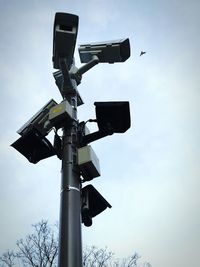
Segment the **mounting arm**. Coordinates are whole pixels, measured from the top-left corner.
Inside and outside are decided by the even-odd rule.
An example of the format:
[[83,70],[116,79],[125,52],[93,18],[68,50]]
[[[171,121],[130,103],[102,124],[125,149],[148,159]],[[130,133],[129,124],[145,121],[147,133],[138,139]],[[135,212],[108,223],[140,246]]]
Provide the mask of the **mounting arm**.
[[71,77],[71,78],[76,80],[78,86],[81,83],[82,75],[93,67],[99,63],[99,59],[98,56],[94,55],[93,55],[92,59],[87,63],[78,69],[79,68],[73,67],[71,68],[69,72],[69,73]]

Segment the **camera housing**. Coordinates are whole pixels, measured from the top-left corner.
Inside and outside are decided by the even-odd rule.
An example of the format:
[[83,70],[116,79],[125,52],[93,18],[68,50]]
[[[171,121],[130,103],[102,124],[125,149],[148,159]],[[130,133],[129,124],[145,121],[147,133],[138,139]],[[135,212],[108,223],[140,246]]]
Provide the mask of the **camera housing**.
[[108,63],[123,62],[127,60],[130,56],[130,43],[128,38],[125,39],[121,39],[112,41],[102,42],[89,43],[80,45],[79,50],[78,48],[79,52],[80,59],[82,63],[87,63],[92,60],[94,56],[98,56],[99,62],[104,63]]
[[67,62],[67,65],[69,69],[73,62],[74,48],[75,50],[76,41],[78,30],[78,26],[79,18],[78,16],[73,14],[59,12],[55,14],[54,26],[53,41],[53,67],[56,69],[60,69],[60,64],[59,62],[60,58],[65,58]]
[[48,134],[52,127],[52,126],[49,121],[49,112],[51,108],[57,105],[57,102],[54,100],[52,99],[45,105],[20,128],[20,129],[16,132],[22,136],[24,135],[32,129],[33,127],[44,136]]

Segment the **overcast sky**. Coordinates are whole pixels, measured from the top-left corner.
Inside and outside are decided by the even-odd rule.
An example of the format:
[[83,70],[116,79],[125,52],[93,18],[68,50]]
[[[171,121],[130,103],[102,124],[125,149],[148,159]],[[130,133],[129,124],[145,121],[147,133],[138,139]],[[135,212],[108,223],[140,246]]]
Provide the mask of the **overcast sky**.
[[[0,0],[0,79],[1,83],[0,94],[1,129],[0,136],[0,168],[1,172],[0,185],[0,253],[15,246],[15,241],[31,231],[31,224],[38,222],[43,218],[53,223],[59,219],[60,168],[61,162],[55,157],[44,160],[35,165],[30,163],[19,153],[10,146],[18,137],[16,131],[47,102],[53,97],[58,103],[62,100],[53,78],[52,55],[52,39],[54,16],[57,11],[79,15],[79,30],[75,55],[77,67],[81,66],[77,51],[78,45],[88,42],[110,40],[129,37],[131,45],[131,57],[126,62],[117,64],[100,64],[85,74],[78,89],[85,103],[77,110],[80,121],[95,117],[93,102],[98,101],[123,100],[131,101],[131,129],[123,134],[117,134],[94,142],[92,146],[100,160],[102,176],[91,182],[113,207],[94,218],[92,228],[83,227],[83,245],[106,246],[115,253],[117,257],[125,257],[136,251],[142,256],[143,261],[149,261],[153,267],[199,267],[200,257],[199,251],[200,243],[200,199],[199,195],[200,177],[199,152],[200,134],[199,124],[200,76],[200,39],[199,35],[200,21],[199,16],[200,4],[198,0],[141,1],[127,0],[103,0],[45,1],[34,0],[30,1]],[[140,58],[140,50],[148,52]]]

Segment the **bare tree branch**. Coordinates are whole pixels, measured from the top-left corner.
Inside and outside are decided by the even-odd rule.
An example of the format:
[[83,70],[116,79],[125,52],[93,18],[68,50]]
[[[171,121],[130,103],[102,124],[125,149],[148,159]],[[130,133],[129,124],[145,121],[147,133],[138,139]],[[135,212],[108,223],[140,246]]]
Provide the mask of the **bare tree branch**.
[[[33,229],[33,233],[26,236],[25,239],[21,239],[17,241],[17,252],[9,251],[9,250],[0,257],[0,267],[56,267],[58,251],[58,232],[57,234],[58,227],[54,227],[50,226],[46,220],[42,220],[42,221],[36,224],[32,225]],[[86,247],[83,251],[83,266],[86,267],[137,267],[141,266],[146,267],[152,267],[149,263],[138,264],[138,260],[140,257],[136,252],[130,257],[123,259],[114,259],[114,253],[110,251],[106,248],[100,249],[94,246],[90,247]]]
[[15,256],[13,251],[8,250],[7,252],[3,253],[3,254],[0,258],[0,262],[4,265],[1,265],[1,267],[5,266],[9,267],[13,267],[15,264]]
[[25,240],[22,239],[17,242],[18,251],[16,254],[17,256],[22,262],[26,267],[30,266],[33,267],[51,267],[56,266],[55,263],[56,258],[58,250],[58,242],[54,235],[54,231],[49,226],[47,221],[42,220],[42,221],[38,223],[33,225],[34,231],[34,233],[27,236]]

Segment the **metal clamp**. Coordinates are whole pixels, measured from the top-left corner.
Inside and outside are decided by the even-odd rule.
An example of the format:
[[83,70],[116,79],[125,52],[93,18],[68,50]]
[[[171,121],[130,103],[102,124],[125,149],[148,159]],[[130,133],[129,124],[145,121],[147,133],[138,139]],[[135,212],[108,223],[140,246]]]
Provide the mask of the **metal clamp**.
[[67,185],[69,186],[66,186],[66,187],[62,189],[60,193],[64,193],[62,192],[67,191],[75,190],[79,192],[80,192],[80,189],[72,186]]

